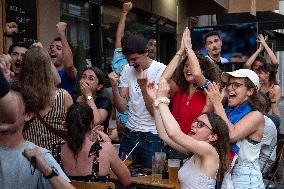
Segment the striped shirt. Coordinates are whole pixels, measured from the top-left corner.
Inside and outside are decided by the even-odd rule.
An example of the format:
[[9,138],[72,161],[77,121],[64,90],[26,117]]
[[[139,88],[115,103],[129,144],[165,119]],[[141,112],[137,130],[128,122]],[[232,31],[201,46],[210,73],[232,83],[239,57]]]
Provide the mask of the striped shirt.
[[[45,148],[49,150],[52,150],[52,146],[62,140],[61,138],[57,136],[44,126],[41,122],[36,116],[34,119],[33,119],[25,125],[24,135],[25,139],[29,141],[34,143],[39,146]],[[64,124],[66,115],[64,103],[65,100],[64,95],[64,90],[62,89],[58,89],[57,88],[55,101],[52,107],[47,114],[43,116],[43,118],[46,122],[48,124],[53,128],[60,131],[66,131],[66,129]]]

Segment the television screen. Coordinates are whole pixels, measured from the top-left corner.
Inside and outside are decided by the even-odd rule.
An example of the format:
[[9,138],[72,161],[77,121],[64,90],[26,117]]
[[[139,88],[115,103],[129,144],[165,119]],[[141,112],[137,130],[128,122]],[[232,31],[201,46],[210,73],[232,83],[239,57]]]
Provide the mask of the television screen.
[[206,34],[212,31],[217,31],[222,41],[222,49],[221,56],[227,58],[230,62],[232,55],[236,54],[240,54],[243,56],[249,56],[255,52],[257,47],[257,41],[256,43],[257,35],[257,23],[241,23],[243,24],[229,25],[216,26],[204,27],[193,27],[191,30],[191,34],[193,50],[197,51],[203,55],[207,55],[207,52],[204,46],[205,46],[204,38]]

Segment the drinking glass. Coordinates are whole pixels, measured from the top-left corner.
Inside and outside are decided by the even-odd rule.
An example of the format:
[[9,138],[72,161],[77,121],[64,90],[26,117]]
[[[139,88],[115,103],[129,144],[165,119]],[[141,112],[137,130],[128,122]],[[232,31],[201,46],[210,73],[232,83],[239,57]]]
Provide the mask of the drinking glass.
[[168,159],[168,165],[169,181],[173,183],[174,183],[178,181],[178,171],[180,167],[180,160],[178,159]]

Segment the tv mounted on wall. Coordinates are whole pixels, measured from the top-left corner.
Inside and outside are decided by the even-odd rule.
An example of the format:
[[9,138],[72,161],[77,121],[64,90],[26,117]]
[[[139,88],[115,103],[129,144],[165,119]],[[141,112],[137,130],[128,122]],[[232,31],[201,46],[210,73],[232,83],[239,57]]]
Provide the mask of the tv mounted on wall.
[[204,38],[206,34],[212,31],[217,31],[223,43],[221,55],[226,58],[230,61],[231,55],[238,53],[244,56],[249,56],[255,52],[257,47],[257,42],[256,42],[258,30],[257,32],[257,23],[240,23],[242,24],[227,25],[217,26],[199,27],[195,27],[191,28],[191,34],[193,50],[197,51],[203,55],[207,55],[207,52],[204,46],[205,44]]

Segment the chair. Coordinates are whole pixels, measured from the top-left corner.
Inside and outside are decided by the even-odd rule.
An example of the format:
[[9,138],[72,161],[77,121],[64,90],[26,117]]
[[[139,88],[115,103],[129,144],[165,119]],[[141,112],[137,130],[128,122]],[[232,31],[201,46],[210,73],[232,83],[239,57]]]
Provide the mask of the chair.
[[115,189],[115,184],[112,182],[92,182],[76,181],[71,181],[71,184],[77,189]]

